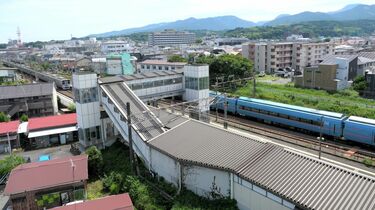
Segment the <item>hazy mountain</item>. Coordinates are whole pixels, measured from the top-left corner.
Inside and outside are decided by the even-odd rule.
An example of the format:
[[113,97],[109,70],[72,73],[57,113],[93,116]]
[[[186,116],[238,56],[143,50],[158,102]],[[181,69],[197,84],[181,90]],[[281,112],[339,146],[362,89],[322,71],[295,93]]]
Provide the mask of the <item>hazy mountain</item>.
[[227,30],[234,29],[240,27],[246,28],[251,27],[256,25],[256,23],[249,21],[244,20],[239,18],[235,16],[221,16],[219,17],[214,17],[198,19],[196,18],[189,18],[184,20],[180,20],[173,22],[162,23],[147,25],[143,27],[126,29],[118,31],[115,31],[98,34],[88,35],[90,36],[101,37],[105,37],[121,35],[126,35],[134,33],[141,32],[161,31],[165,29],[188,30],[214,30],[212,31]]
[[339,21],[354,20],[368,19],[373,20],[375,19],[375,5],[352,4],[346,6],[340,10],[326,13],[318,12],[308,12],[308,11],[300,13],[293,15],[284,16],[284,15],[276,17],[275,19],[266,23],[265,25],[275,25],[292,24],[302,22],[314,21],[331,20]]

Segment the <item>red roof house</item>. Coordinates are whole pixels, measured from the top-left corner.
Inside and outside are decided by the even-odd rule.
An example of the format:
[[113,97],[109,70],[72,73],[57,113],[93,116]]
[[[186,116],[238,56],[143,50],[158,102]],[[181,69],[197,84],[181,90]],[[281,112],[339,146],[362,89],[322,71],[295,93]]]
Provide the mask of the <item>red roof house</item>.
[[45,117],[31,118],[29,120],[28,126],[28,130],[31,131],[43,129],[60,127],[65,126],[72,125],[76,125],[77,123],[77,118],[76,113],[71,113],[73,114],[68,114],[49,116]]
[[19,124],[20,124],[18,120],[15,121],[5,122],[0,123],[0,136],[9,134],[13,134],[17,133]]
[[94,200],[81,202],[80,203],[68,204],[65,206],[53,208],[52,210],[133,210],[134,208],[130,197],[129,194],[125,193],[126,194],[115,195],[109,196]]
[[[36,201],[41,200],[45,198],[44,194],[54,195],[57,202],[54,202],[55,206],[45,206],[50,207],[61,206],[60,193],[65,192],[67,196],[78,189],[82,189],[86,188],[86,182],[88,178],[88,159],[87,155],[78,155],[80,156],[75,156],[57,159],[41,162],[37,162],[22,164],[11,171],[7,184],[4,191],[5,196],[9,194],[14,210],[21,209],[41,209],[40,203],[39,206]],[[68,196],[67,202],[71,202],[73,200]]]

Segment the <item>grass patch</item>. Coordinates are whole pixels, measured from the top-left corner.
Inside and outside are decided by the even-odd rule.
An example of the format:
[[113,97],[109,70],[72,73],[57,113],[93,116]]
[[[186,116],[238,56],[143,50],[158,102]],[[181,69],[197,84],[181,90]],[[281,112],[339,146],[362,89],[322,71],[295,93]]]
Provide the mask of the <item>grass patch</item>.
[[[329,111],[342,113],[348,116],[357,116],[375,119],[375,100],[367,99],[360,97],[356,91],[350,89],[334,92],[330,92],[323,90],[307,89],[294,87],[294,85],[290,83],[285,85],[279,84],[271,84],[258,81],[256,88],[256,98],[258,98],[283,103]],[[252,97],[252,85],[251,81],[248,85],[229,92],[233,95],[240,96]]]
[[88,200],[92,200],[96,199],[109,195],[109,193],[104,192],[103,185],[102,179],[101,181],[100,179],[95,181],[90,181],[87,185],[87,198]]

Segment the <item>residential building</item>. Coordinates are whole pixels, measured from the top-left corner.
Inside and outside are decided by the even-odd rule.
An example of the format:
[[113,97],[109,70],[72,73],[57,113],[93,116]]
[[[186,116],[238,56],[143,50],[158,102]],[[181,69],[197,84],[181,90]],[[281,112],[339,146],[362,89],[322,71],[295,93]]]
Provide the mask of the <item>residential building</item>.
[[351,82],[354,77],[349,75],[354,74],[357,64],[357,57],[353,56],[345,58],[336,57],[325,60],[317,66],[309,67],[305,67],[303,71],[303,75],[295,76],[295,85],[298,87],[321,89],[333,91],[341,90],[347,88],[351,85]]
[[370,70],[375,67],[375,52],[361,52],[359,53],[358,54],[358,76],[362,75],[363,76],[367,70]]
[[107,56],[106,61],[107,66],[106,73],[109,75],[130,75],[134,73],[135,71],[135,64],[136,58],[127,53],[123,53],[121,54],[115,54]]
[[258,72],[264,71],[269,73],[273,73],[279,68],[283,69],[288,67],[292,67],[292,61],[293,43],[289,42],[282,42],[278,43],[263,43],[257,44],[255,56],[255,67]]
[[166,71],[173,70],[183,69],[184,67],[187,63],[183,62],[170,62],[162,60],[145,60],[147,61],[140,62],[139,65],[140,69],[139,67],[141,73],[155,71],[168,70]]
[[149,34],[148,38],[148,42],[149,46],[173,46],[184,45],[193,44],[196,40],[196,38],[195,33],[181,31],[169,30],[164,30],[166,31],[158,32],[154,32]]
[[266,43],[249,43],[242,45],[242,56],[254,62],[254,67],[257,72],[261,72],[274,73],[278,69],[292,68],[298,71],[302,70],[303,67],[310,66],[318,64],[321,59],[326,55],[334,54],[334,43],[317,43],[295,42],[270,42]]
[[108,41],[101,44],[101,52],[105,54],[118,53],[122,53],[129,52],[130,48],[130,46],[127,42],[123,41]]
[[35,118],[30,118],[28,122],[24,122],[26,123],[27,130],[24,136],[23,142],[25,142],[25,146],[34,149],[47,147],[55,145],[61,145],[65,144],[78,140],[77,133],[77,115],[74,113],[68,114],[51,116]]
[[20,143],[18,137],[18,128],[20,123],[17,119],[16,121],[4,122],[0,123],[0,154],[3,153],[10,153],[11,149],[20,147]]
[[133,204],[130,197],[128,193],[123,193],[125,194],[113,195],[104,197],[93,200],[89,200],[76,203],[70,204],[63,206],[54,208],[51,210],[132,210],[134,209]]
[[255,43],[246,43],[242,45],[242,55],[243,57],[248,59],[252,61],[255,61]]
[[0,65],[0,83],[5,82],[14,82],[16,79],[16,70],[18,69],[14,68],[2,67]]
[[91,67],[92,71],[99,74],[104,73],[105,73],[107,64],[105,56],[104,58],[92,58]]
[[55,145],[66,144],[78,140],[77,133],[77,125],[76,114],[75,113],[71,114],[59,115],[52,116],[33,118],[29,118],[27,122],[21,122],[18,120],[8,122],[0,123],[0,153],[6,153],[13,149],[21,147],[20,142],[24,142],[23,143],[22,147],[26,149],[34,149],[47,147]]
[[292,68],[298,71],[300,71],[305,67],[314,66],[318,64],[319,64],[323,57],[327,55],[334,55],[335,53],[334,43],[325,42],[323,43],[294,43],[293,45],[292,64]]
[[228,45],[232,46],[236,45],[240,45],[244,43],[249,41],[249,39],[245,38],[220,38],[215,40],[215,44],[218,46]]
[[39,210],[61,206],[67,203],[77,200],[82,200],[86,198],[86,189],[88,177],[88,159],[87,155],[80,155],[78,156],[74,156],[41,162],[35,162],[23,164],[18,166],[11,171],[9,178],[4,191],[4,194],[10,196],[11,205],[13,210]]
[[84,58],[77,59],[76,62],[76,69],[78,70],[82,69],[87,70],[89,70],[90,66],[91,68],[92,59],[87,57],[82,57]]
[[55,87],[53,83],[34,83],[36,84],[31,84],[12,86],[0,86],[0,112],[3,112],[8,115],[13,119],[20,117],[23,113],[30,117],[44,116],[53,115],[57,114],[58,109],[57,106],[57,99]]

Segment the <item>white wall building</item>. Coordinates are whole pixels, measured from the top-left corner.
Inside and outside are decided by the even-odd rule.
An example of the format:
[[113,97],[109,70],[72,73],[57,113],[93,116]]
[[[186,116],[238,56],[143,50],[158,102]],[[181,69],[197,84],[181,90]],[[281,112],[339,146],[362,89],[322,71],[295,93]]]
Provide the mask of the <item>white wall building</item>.
[[186,32],[182,31],[168,30],[164,30],[166,31],[158,32],[154,32],[149,34],[148,41],[149,46],[170,46],[183,45],[192,44],[195,42],[196,38],[194,33]]
[[129,44],[127,42],[123,41],[109,41],[101,44],[101,52],[105,54],[116,53],[120,53],[129,52],[131,48]]
[[140,73],[155,71],[168,70],[166,71],[173,70],[183,69],[184,67],[187,63],[183,62],[170,62],[162,60],[146,60],[142,62],[141,62],[138,64]]

